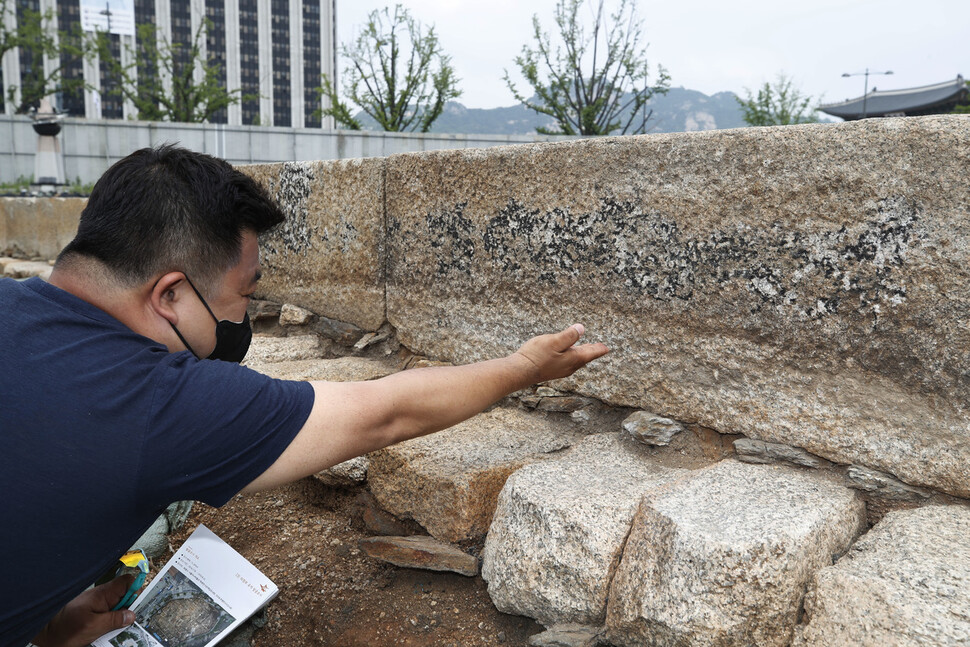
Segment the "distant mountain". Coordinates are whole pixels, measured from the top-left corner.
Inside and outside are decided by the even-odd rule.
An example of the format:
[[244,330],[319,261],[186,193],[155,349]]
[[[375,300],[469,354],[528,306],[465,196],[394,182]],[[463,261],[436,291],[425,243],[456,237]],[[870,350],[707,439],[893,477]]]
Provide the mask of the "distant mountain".
[[[654,112],[647,124],[648,132],[656,133],[696,131],[741,127],[745,126],[734,92],[722,92],[709,96],[697,91],[680,88],[671,88],[667,94],[655,96],[648,105]],[[468,108],[457,102],[448,102],[442,114],[433,124],[431,133],[491,134],[535,134],[537,127],[542,126],[553,129],[557,126],[551,118],[528,109],[522,104],[491,109]],[[357,116],[366,129],[376,128],[376,123],[360,112]]]

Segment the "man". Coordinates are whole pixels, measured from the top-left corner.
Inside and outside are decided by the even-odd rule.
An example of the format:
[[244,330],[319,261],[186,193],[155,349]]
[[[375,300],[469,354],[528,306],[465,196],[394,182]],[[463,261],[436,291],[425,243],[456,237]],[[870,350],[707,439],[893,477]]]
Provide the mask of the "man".
[[257,236],[283,221],[282,213],[259,186],[221,160],[169,146],[140,150],[111,167],[95,186],[74,239],[60,254],[49,282],[0,280],[0,426],[0,477],[4,486],[0,559],[6,585],[0,595],[0,645],[81,645],[132,620],[123,612],[107,613],[124,591],[125,579],[77,595],[131,545],[171,501],[189,499],[220,506],[239,492],[254,492],[296,480],[358,455],[451,426],[470,417],[510,393],[538,382],[564,377],[608,351],[602,344],[575,345],[583,331],[578,324],[556,334],[536,337],[505,358],[465,366],[415,370],[360,383],[294,382],[275,380],[239,366],[251,336],[246,310],[260,276]]

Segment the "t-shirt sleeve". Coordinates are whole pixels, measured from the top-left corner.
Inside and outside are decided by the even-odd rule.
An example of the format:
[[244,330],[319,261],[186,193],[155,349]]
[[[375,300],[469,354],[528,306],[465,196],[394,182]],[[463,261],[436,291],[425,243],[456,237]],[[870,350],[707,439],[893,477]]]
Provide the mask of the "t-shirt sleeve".
[[278,380],[232,363],[196,359],[188,353],[179,353],[160,368],[142,453],[140,475],[140,494],[152,505],[163,506],[175,500],[197,500],[220,507],[270,467],[289,445],[308,419],[315,396],[310,383]]

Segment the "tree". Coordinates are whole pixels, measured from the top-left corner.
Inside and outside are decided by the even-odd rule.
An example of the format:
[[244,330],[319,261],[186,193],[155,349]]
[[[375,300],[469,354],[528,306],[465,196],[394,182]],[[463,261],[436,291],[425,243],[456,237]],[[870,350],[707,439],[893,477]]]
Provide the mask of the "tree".
[[[343,90],[350,102],[372,118],[386,131],[414,131],[427,132],[442,112],[447,101],[461,95],[450,57],[444,54],[432,25],[426,31],[402,5],[396,5],[392,15],[388,8],[371,12],[366,25],[358,34],[354,43],[341,45],[341,55],[350,62],[344,70]],[[329,100],[330,107],[320,110],[319,114],[333,117],[339,125],[358,131],[362,126],[346,102],[341,101],[333,82],[327,75],[323,75],[319,92]]]
[[784,125],[819,122],[818,117],[814,114],[817,108],[811,106],[814,99],[810,96],[803,96],[793,83],[792,79],[780,73],[774,84],[766,82],[755,97],[746,87],[747,99],[736,98],[744,113],[743,118],[748,125],[755,126]]
[[[655,94],[665,94],[669,89],[669,77],[664,68],[658,65],[657,80],[651,85],[647,60],[642,54],[647,44],[642,44],[642,22],[637,18],[634,0],[621,0],[615,13],[607,17],[604,12],[604,0],[558,0],[555,10],[555,20],[561,42],[554,50],[548,33],[543,32],[537,15],[533,17],[535,48],[524,45],[515,63],[535,93],[533,99],[527,99],[516,89],[506,69],[504,79],[516,99],[530,109],[554,118],[559,130],[536,128],[539,133],[573,135],[606,135],[618,130],[620,134],[644,133],[652,112],[646,105]],[[579,11],[585,4],[595,11],[593,25],[589,32],[580,20]]]
[[[85,54],[84,40],[79,28],[68,31],[57,31],[54,27],[54,15],[52,10],[41,13],[25,7],[19,12],[16,29],[10,30],[3,26],[3,15],[14,10],[15,0],[0,0],[0,60],[11,50],[19,48],[22,66],[20,86],[9,86],[6,100],[14,104],[16,113],[25,114],[32,108],[36,108],[44,97],[57,92],[74,92],[84,87],[83,78],[65,78],[62,72],[65,62],[82,60]],[[53,66],[45,67],[45,58],[56,62]]]
[[240,101],[250,99],[249,95],[242,96],[240,89],[228,90],[220,79],[221,65],[213,59],[207,59],[202,54],[202,44],[210,27],[207,19],[199,27],[190,44],[173,43],[159,37],[153,24],[138,25],[135,48],[127,47],[131,63],[125,65],[111,52],[109,34],[99,31],[95,37],[100,58],[107,66],[109,74],[120,81],[118,89],[123,97],[133,103],[140,119],[149,121],[204,122],[221,110]]

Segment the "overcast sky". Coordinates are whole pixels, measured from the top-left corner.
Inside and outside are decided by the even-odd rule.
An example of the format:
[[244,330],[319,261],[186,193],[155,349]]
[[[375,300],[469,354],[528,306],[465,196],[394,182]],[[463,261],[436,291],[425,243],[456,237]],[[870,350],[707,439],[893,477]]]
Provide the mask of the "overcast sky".
[[[951,80],[961,73],[970,80],[970,0],[674,0],[638,1],[638,12],[643,21],[648,61],[664,65],[671,77],[671,84],[711,94],[730,90],[743,96],[746,87],[753,90],[784,71],[804,93],[829,103],[863,95],[864,77],[841,78],[843,73],[893,70],[893,76],[870,76],[869,86],[884,90],[917,86]],[[451,55],[464,92],[459,101],[472,109],[514,105],[515,101],[502,80],[503,68],[515,72],[514,59],[524,43],[531,43],[531,17],[537,13],[544,29],[551,32],[554,0],[409,0],[402,2],[422,23],[434,23],[445,51]],[[338,41],[350,42],[370,11],[393,4],[376,0],[337,0]]]

